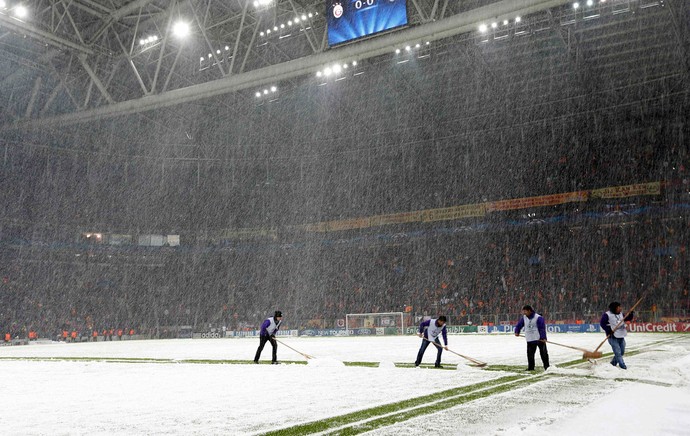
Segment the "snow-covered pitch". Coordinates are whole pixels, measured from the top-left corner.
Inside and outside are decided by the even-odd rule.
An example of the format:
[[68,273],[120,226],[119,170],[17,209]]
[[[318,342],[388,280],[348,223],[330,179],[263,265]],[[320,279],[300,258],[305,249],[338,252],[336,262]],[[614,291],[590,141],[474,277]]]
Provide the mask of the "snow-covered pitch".
[[[526,374],[525,340],[508,335],[450,335],[449,349],[489,363],[486,369],[471,368],[463,358],[448,352],[443,355],[444,370],[395,366],[396,362],[412,364],[422,339],[413,336],[397,337],[280,338],[296,350],[317,357],[303,364],[261,365],[239,362],[252,360],[259,339],[223,339],[102,342],[77,344],[48,343],[0,348],[0,433],[6,435],[196,435],[259,434],[282,430],[282,434],[357,432],[394,435],[407,434],[504,435],[527,434],[581,435],[608,432],[630,435],[690,435],[690,334],[629,334],[628,339],[627,371],[612,367],[606,356],[595,363],[574,363],[582,353],[549,344],[552,367],[545,373]],[[550,334],[551,340],[592,350],[604,339],[601,334]],[[305,362],[305,357],[279,344],[278,360]],[[429,347],[423,363],[434,363],[435,349]],[[378,366],[348,366],[342,362],[377,362]],[[261,359],[270,359],[270,346],[266,346]],[[316,426],[300,427],[295,426],[321,421]],[[605,343],[601,350],[609,354],[611,348]]]

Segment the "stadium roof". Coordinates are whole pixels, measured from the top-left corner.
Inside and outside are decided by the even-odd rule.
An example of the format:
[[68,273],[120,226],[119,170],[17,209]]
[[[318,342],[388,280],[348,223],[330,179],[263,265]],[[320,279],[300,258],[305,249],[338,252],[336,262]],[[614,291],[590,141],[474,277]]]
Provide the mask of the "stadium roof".
[[[256,6],[253,1],[229,0],[38,0],[25,5],[25,11],[20,11],[21,0],[0,0],[0,129],[83,122],[159,108],[252,88],[282,80],[294,80],[314,73],[326,63],[366,59],[386,54],[411,41],[433,41],[465,34],[481,38],[480,25],[487,24],[489,37],[515,39],[520,33],[545,35],[571,56],[573,69],[597,68],[603,65],[615,72],[616,66],[636,62],[651,69],[663,69],[669,62],[680,66],[688,84],[688,6],[684,0],[594,0],[578,2],[559,0],[504,0],[500,1],[408,0],[410,24],[407,28],[336,48],[327,47],[324,1],[305,0],[275,0],[267,6]],[[179,20],[189,25],[190,35],[177,39],[172,30]],[[637,33],[637,43],[622,45],[620,35],[631,32],[631,21]],[[598,58],[581,59],[587,43]],[[585,31],[594,36],[585,40],[580,34]],[[662,60],[670,52],[675,62]],[[300,21],[286,26],[297,17]],[[515,17],[526,17],[516,23]]]

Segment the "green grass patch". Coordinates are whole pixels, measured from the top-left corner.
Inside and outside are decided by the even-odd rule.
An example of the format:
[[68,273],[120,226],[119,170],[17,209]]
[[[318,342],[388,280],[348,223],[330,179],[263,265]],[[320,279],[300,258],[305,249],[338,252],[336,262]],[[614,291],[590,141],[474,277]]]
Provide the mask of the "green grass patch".
[[[444,368],[437,368],[432,364],[427,364],[423,363],[418,366],[424,368],[432,369],[447,370],[457,370],[457,364],[449,363],[451,364],[444,364],[440,365]],[[399,362],[394,363],[395,367],[404,368],[415,368],[414,363]]]
[[27,361],[70,361],[105,362],[113,361],[120,362],[147,363],[175,363],[174,359],[150,358],[117,357],[92,357],[84,356],[54,357],[9,357],[5,356],[0,358],[0,360]]
[[[515,372],[525,374],[531,374],[531,372],[525,371],[527,365],[507,365],[490,365],[484,368],[485,370],[494,371],[500,371]],[[537,368],[533,373],[540,372],[544,372]]]
[[368,367],[379,367],[379,362],[361,362],[353,361],[347,362],[349,361],[345,361],[343,362],[345,366]]
[[[0,360],[27,361],[56,361],[93,362],[122,363],[156,363],[179,364],[254,364],[253,360],[235,360],[213,359],[183,359],[143,358],[121,357],[75,357],[71,356],[69,357],[0,357]],[[281,364],[293,364],[306,365],[307,361],[281,361]],[[265,365],[270,364],[270,361],[260,361],[259,364]]]
[[[429,402],[440,400],[464,394],[470,394],[475,391],[486,388],[522,379],[524,376],[511,375],[479,383],[447,390],[432,394],[362,410],[339,416],[309,423],[297,425],[289,428],[272,431],[264,434],[267,436],[290,435],[307,435],[313,433],[326,431],[330,428],[334,428],[382,415],[389,414],[394,412],[423,405]],[[422,408],[420,413],[428,413],[428,409]]]

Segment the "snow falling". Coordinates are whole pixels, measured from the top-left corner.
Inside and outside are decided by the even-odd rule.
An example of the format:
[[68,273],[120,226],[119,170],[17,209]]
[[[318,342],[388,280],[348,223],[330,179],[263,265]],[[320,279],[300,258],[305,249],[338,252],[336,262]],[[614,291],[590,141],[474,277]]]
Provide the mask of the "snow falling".
[[[365,432],[376,434],[584,434],[611,428],[624,434],[687,434],[690,427],[688,382],[690,307],[690,145],[689,2],[684,0],[465,0],[324,0],[72,0],[0,1],[0,434],[231,434]],[[612,301],[635,314],[628,339],[627,372],[610,366],[606,356],[594,363],[577,361],[578,351],[548,344],[553,366],[546,372],[526,373],[525,343],[509,334],[528,304],[546,320],[550,339],[588,350],[604,339],[599,322]],[[488,363],[486,368],[472,367],[457,354],[445,352],[443,370],[432,370],[435,348],[427,350],[423,368],[413,369],[420,322],[445,315],[452,350]],[[277,365],[253,365],[261,325],[278,310],[283,312]],[[261,358],[270,360],[270,343]]]

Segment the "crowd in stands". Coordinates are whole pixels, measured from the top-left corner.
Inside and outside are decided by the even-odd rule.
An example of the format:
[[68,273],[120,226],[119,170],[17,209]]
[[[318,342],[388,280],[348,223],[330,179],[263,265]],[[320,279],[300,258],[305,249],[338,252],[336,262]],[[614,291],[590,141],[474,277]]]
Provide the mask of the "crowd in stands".
[[517,317],[521,306],[529,303],[550,320],[594,322],[612,299],[629,304],[646,296],[638,312],[643,320],[654,321],[669,317],[687,319],[690,313],[690,277],[682,272],[690,270],[687,250],[690,218],[680,210],[657,215],[611,216],[578,223],[528,224],[481,230],[457,227],[452,231],[410,231],[367,237],[344,235],[337,241],[312,240],[299,244],[250,242],[230,248],[210,247],[126,250],[116,247],[71,246],[55,248],[35,246],[21,248],[4,246],[0,254],[4,267],[0,287],[0,331],[24,338],[34,331],[40,336],[63,340],[92,340],[94,330],[99,338],[128,336],[130,332],[151,337],[172,337],[179,326],[187,325],[200,332],[224,326],[230,330],[253,329],[276,308],[284,312],[286,328],[333,327],[348,313],[407,312],[413,320],[425,315],[445,314],[453,324],[511,322]]

